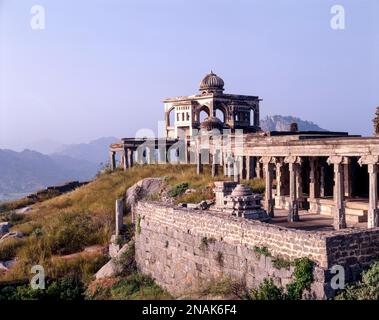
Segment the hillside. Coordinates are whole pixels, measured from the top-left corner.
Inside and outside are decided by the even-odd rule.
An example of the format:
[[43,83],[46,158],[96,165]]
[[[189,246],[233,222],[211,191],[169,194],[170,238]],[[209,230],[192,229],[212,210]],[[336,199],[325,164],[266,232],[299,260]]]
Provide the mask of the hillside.
[[288,131],[291,123],[296,122],[300,131],[328,131],[321,128],[316,124],[310,121],[303,120],[299,118],[291,116],[271,115],[273,116],[267,116],[260,121],[260,125],[263,131]]

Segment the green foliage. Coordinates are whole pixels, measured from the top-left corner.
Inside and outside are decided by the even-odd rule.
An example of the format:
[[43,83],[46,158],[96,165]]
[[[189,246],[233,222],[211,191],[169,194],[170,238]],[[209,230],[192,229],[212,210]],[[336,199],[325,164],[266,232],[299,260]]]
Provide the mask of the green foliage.
[[171,197],[176,197],[183,194],[188,188],[189,186],[190,185],[186,182],[175,185],[168,193],[168,195]]
[[280,257],[275,257],[272,261],[273,267],[279,270],[282,269],[289,269],[292,264],[291,261],[285,259]]
[[268,257],[271,257],[271,253],[269,251],[267,247],[259,247],[255,246],[254,248],[254,252],[260,256],[261,255]]
[[335,300],[379,300],[379,261],[374,262],[368,270],[362,273],[362,281],[352,285],[348,285],[345,289],[336,296]]
[[271,278],[265,278],[261,284],[259,285],[257,289],[252,289],[250,293],[250,298],[254,300],[282,300],[286,297],[285,296],[283,292],[283,289],[276,286]]
[[310,258],[304,258],[296,259],[294,262],[295,269],[293,274],[294,280],[287,285],[287,299],[292,300],[301,300],[302,296],[304,290],[309,288],[313,281],[313,272],[314,262],[309,259]]
[[0,300],[83,300],[84,286],[78,279],[74,278],[64,277],[64,278],[52,281],[49,283],[47,283],[46,289],[34,289],[29,285],[7,286],[0,290]]
[[120,275],[124,275],[124,276],[132,273],[136,271],[135,254],[135,248],[134,244],[129,246],[127,250],[118,258],[117,263],[119,265],[121,270]]

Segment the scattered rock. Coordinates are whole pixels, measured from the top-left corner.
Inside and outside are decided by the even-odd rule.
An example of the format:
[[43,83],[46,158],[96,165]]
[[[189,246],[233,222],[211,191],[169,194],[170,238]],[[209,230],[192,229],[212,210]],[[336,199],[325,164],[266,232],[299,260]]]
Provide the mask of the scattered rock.
[[24,234],[22,232],[16,231],[14,232],[9,232],[4,235],[0,238],[0,242],[1,241],[8,238],[20,238],[24,237]]
[[96,279],[110,278],[116,276],[123,271],[123,267],[119,262],[120,257],[127,251],[134,242],[134,240],[131,240],[130,242],[126,244],[115,254],[113,258],[100,269],[96,274]]
[[24,214],[32,210],[33,209],[29,206],[28,206],[26,207],[25,207],[15,210],[15,213],[18,214]]
[[0,271],[7,271],[14,265],[15,261],[16,260],[9,260],[7,261],[0,261]]
[[196,191],[196,189],[188,189],[183,193],[185,194],[189,194],[197,192]]
[[9,229],[11,226],[9,222],[3,222],[1,223],[0,224],[0,237],[4,236],[5,234],[9,233]]

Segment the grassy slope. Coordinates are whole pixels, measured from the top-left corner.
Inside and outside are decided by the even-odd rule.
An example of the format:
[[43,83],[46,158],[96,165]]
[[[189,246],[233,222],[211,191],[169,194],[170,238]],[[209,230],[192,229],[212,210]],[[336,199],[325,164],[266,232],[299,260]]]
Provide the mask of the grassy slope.
[[[45,267],[47,276],[57,278],[69,275],[79,276],[83,282],[88,283],[93,278],[93,274],[105,263],[106,257],[101,254],[67,260],[59,257],[83,250],[86,246],[97,245],[107,245],[114,227],[114,208],[115,200],[123,196],[128,188],[140,180],[147,177],[167,177],[167,182],[170,187],[185,182],[189,183],[189,187],[197,190],[194,194],[178,196],[176,202],[195,202],[212,197],[212,178],[210,174],[210,168],[206,167],[204,175],[196,176],[194,166],[182,165],[153,165],[141,167],[137,166],[126,172],[120,170],[101,174],[92,182],[72,192],[35,204],[31,213],[23,217],[8,213],[0,213],[0,219],[7,220],[11,219],[14,223],[12,231],[20,231],[28,236],[21,239],[11,239],[4,241],[0,244],[0,260],[5,260],[17,257],[16,265],[8,272],[0,276],[0,281],[31,278],[30,269],[32,265],[39,264]],[[8,204],[3,210],[19,206],[23,201],[19,201],[15,204]]]

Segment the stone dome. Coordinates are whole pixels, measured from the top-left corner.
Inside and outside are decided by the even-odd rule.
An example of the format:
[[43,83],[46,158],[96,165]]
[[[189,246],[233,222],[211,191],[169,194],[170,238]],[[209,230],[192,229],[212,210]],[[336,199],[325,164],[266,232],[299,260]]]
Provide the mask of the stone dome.
[[200,83],[199,88],[199,89],[202,93],[206,93],[223,92],[224,90],[224,83],[223,79],[219,77],[212,71],[210,73],[206,75]]
[[214,116],[209,116],[204,119],[204,121],[200,124],[200,128],[203,129],[209,130],[209,131],[213,129],[222,129],[223,127],[223,122],[218,118]]
[[233,197],[238,197],[251,196],[252,194],[252,190],[248,187],[240,184],[239,183],[233,191],[231,195]]

